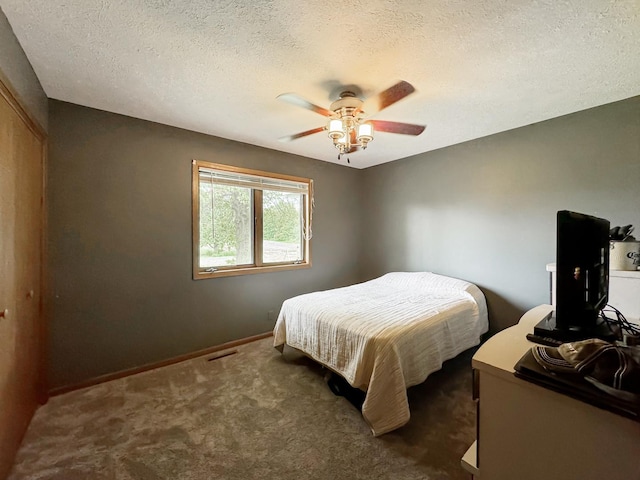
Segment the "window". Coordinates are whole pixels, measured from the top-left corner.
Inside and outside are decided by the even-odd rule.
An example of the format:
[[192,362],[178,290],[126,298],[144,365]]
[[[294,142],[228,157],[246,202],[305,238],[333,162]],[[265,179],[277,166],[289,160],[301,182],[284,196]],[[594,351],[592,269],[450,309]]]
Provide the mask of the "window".
[[309,179],[252,170],[194,160],[192,185],[193,199],[193,274],[196,279],[267,272],[311,267],[310,251],[313,182]]

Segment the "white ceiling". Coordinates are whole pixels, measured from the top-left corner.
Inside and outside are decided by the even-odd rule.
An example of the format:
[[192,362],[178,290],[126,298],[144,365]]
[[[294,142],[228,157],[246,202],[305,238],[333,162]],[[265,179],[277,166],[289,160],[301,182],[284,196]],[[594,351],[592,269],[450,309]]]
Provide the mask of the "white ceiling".
[[493,0],[479,1],[457,0],[304,0],[0,0],[1,5],[49,97],[313,158],[344,164],[324,132],[288,143],[280,143],[277,138],[324,125],[323,116],[276,100],[279,93],[294,92],[316,104],[327,108],[343,85],[357,85],[366,97],[405,79],[418,91],[374,116],[378,119],[427,124],[426,132],[416,137],[379,132],[366,151],[350,154],[352,167],[365,168],[640,94],[640,0]]

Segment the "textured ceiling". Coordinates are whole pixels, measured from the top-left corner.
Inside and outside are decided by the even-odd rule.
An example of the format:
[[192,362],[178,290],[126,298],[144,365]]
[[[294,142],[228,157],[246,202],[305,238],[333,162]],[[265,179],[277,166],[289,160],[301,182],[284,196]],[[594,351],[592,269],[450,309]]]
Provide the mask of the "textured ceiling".
[[1,5],[49,97],[313,158],[344,164],[324,132],[288,143],[278,142],[279,137],[324,125],[321,115],[275,100],[279,93],[294,92],[316,104],[327,108],[343,85],[358,85],[365,98],[403,79],[414,85],[417,92],[377,114],[376,119],[426,124],[428,129],[418,138],[379,132],[366,151],[351,154],[351,167],[362,168],[398,159],[640,94],[640,0],[616,1],[592,0],[489,0],[485,1],[279,0],[0,0]]

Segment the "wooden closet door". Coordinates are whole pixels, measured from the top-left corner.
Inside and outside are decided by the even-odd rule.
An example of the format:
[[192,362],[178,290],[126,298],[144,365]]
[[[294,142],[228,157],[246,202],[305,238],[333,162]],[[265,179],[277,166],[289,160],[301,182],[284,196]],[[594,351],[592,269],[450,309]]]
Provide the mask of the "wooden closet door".
[[42,367],[40,334],[42,330],[41,295],[43,204],[43,138],[35,133],[25,118],[4,96],[0,95],[0,327],[0,478],[4,478],[10,469],[16,452],[37,405]]
[[32,399],[38,397],[37,388],[40,382],[36,381],[40,372],[40,341],[41,295],[43,195],[42,144],[25,125],[21,125],[16,131],[16,141],[14,141],[14,154],[21,162],[17,169],[16,184],[16,225],[15,229],[16,253],[16,308],[21,326],[17,331],[16,344],[20,347],[16,354],[17,362],[24,367],[25,381],[20,382],[20,397]]
[[[16,400],[18,377],[16,362],[16,339],[17,335],[15,317],[16,312],[15,277],[15,218],[16,214],[15,203],[15,181],[16,161],[13,151],[14,112],[4,100],[0,97],[0,243],[0,314],[0,374],[0,466],[5,467],[12,458],[12,452],[15,452],[15,438],[19,429],[12,416],[17,406]],[[0,471],[0,478],[4,478],[4,472]]]

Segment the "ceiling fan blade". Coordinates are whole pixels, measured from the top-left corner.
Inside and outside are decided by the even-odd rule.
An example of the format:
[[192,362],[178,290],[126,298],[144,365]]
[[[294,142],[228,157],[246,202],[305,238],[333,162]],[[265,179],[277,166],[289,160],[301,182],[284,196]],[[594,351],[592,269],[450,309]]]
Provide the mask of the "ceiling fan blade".
[[291,135],[282,137],[279,138],[279,141],[283,142],[287,142],[292,141],[299,138],[318,133],[325,130],[325,127],[319,127],[310,130]]
[[316,105],[310,102],[294,93],[286,93],[276,96],[277,100],[278,99],[291,104],[297,106],[310,110],[321,115],[329,117],[335,114],[331,111]]
[[376,120],[370,120],[366,123],[372,123],[375,131],[417,136],[419,135],[425,130],[426,126],[399,122]]
[[405,81],[400,81],[391,87],[373,96],[366,99],[362,106],[361,110],[365,112],[368,116],[372,115],[397,102],[415,91],[415,89],[412,85]]

